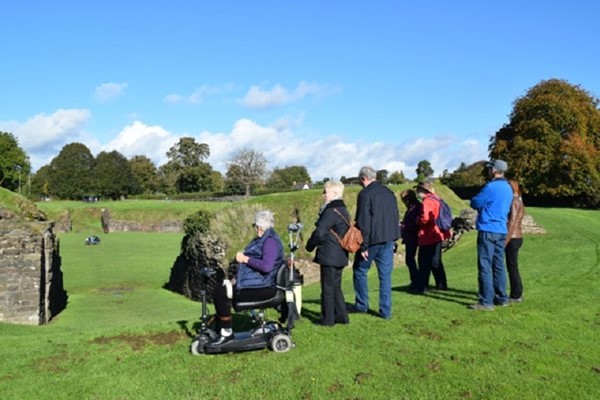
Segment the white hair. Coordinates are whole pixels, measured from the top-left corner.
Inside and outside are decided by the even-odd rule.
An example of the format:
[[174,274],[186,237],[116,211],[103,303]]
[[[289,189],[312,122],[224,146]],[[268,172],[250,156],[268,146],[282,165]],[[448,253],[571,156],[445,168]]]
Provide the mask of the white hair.
[[325,183],[324,188],[327,191],[331,192],[333,196],[333,199],[342,199],[344,190],[344,185],[342,182],[329,180]]
[[371,167],[369,166],[365,166],[360,169],[358,177],[359,179],[363,177],[367,178],[370,182],[372,180],[376,180],[377,176],[377,175],[376,171]]
[[254,225],[255,225],[261,228],[265,231],[270,228],[274,227],[275,222],[274,221],[274,217],[273,213],[269,210],[262,210],[255,213],[254,221]]

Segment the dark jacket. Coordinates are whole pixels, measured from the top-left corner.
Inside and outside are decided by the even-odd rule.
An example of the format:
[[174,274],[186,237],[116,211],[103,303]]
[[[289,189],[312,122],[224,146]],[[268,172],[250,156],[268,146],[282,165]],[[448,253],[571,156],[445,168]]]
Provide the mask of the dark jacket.
[[418,233],[419,229],[418,220],[421,210],[421,204],[417,202],[417,203],[409,206],[405,214],[404,214],[401,226],[402,243],[417,243]]
[[330,229],[334,230],[340,238],[346,233],[349,227],[347,223],[333,209],[337,210],[347,221],[351,222],[349,213],[343,201],[344,200],[332,200],[322,211],[316,223],[316,227],[308,241],[307,240],[306,251],[313,251],[316,247],[317,249],[314,261],[321,265],[340,267],[348,265],[348,252],[342,249],[336,237],[331,233]]
[[267,238],[274,238],[277,244],[277,255],[273,264],[269,270],[265,272],[258,271],[245,263],[240,263],[237,273],[236,280],[236,289],[257,288],[262,288],[275,287],[276,283],[276,278],[279,268],[285,261],[285,256],[282,241],[273,229],[269,228],[264,233],[262,237],[257,237],[250,242],[243,252],[247,256],[251,258],[262,258],[263,252],[263,246]]
[[360,191],[357,200],[356,222],[363,236],[363,241],[360,252],[366,251],[369,246],[397,240],[400,236],[399,212],[396,197],[392,191],[377,181],[373,181],[366,187]]

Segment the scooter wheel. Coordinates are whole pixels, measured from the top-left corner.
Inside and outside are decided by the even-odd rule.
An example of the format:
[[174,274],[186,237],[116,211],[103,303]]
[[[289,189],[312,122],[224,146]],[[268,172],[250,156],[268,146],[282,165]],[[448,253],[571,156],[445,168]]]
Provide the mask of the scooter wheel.
[[271,350],[277,353],[281,353],[289,351],[293,346],[291,339],[288,335],[282,333],[278,333],[271,338],[270,345]]
[[201,336],[192,342],[191,347],[190,349],[192,354],[196,355],[200,355],[205,353],[205,346],[210,340],[210,338],[206,336]]

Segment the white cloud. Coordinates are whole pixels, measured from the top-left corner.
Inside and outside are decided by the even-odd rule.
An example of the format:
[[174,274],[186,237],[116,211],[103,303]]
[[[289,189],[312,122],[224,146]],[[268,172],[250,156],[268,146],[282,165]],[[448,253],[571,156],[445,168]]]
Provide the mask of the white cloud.
[[338,92],[340,90],[329,86],[315,83],[311,83],[300,81],[296,88],[291,91],[277,84],[269,89],[263,89],[259,86],[251,86],[243,99],[240,100],[240,103],[247,108],[260,109],[266,109],[271,108],[300,100],[306,97],[321,97]]
[[199,87],[190,94],[189,95],[173,94],[166,95],[164,100],[169,103],[176,104],[181,103],[194,104],[198,104],[204,102],[208,97],[220,96],[229,92],[233,90],[234,88],[233,84],[226,84],[222,85],[203,85]]
[[241,119],[236,121],[229,132],[176,133],[158,125],[147,125],[138,120],[124,127],[112,140],[102,145],[82,128],[90,116],[88,110],[58,110],[52,115],[39,114],[24,123],[10,122],[0,122],[0,130],[14,133],[24,150],[30,155],[35,170],[51,161],[67,143],[80,142],[88,146],[95,156],[100,151],[116,150],[129,158],[135,155],[147,155],[158,167],[167,161],[166,152],[184,136],[194,137],[198,143],[208,143],[211,154],[207,161],[217,170],[225,174],[230,157],[239,149],[246,148],[261,151],[267,159],[269,168],[297,165],[305,166],[314,180],[356,176],[361,166],[370,165],[376,169],[386,169],[390,172],[403,171],[408,178],[414,178],[417,164],[422,160],[429,160],[437,177],[446,169],[453,171],[463,162],[469,164],[486,158],[487,145],[478,140],[447,135],[430,138],[420,138],[402,143],[368,142],[352,142],[338,136],[315,137],[303,131],[301,119],[282,118],[268,125],[262,125],[250,119]]
[[27,152],[30,157],[33,168],[36,169],[47,163],[55,156],[66,143],[81,142],[89,146],[88,144],[94,145],[98,143],[83,130],[84,126],[90,117],[90,111],[83,109],[60,109],[49,115],[44,113],[35,115],[23,123],[16,121],[0,122],[0,130],[10,132],[16,137],[21,147]]
[[136,121],[121,130],[115,138],[102,147],[102,151],[109,151],[116,150],[128,158],[137,155],[145,155],[154,161],[158,166],[163,164],[167,161],[165,153],[176,143],[179,141],[179,137],[160,126],[150,126],[138,121]]
[[228,160],[234,152],[241,148],[249,148],[263,152],[268,161],[269,168],[282,167],[293,165],[302,165],[307,168],[313,179],[320,180],[326,177],[338,179],[342,176],[350,177],[355,176],[363,165],[370,165],[377,169],[386,169],[390,172],[402,170],[407,177],[414,178],[416,174],[415,170],[419,161],[426,160],[430,161],[437,177],[446,169],[453,171],[462,161],[468,164],[486,158],[486,146],[477,140],[462,140],[455,136],[442,136],[429,139],[418,139],[413,142],[398,144],[378,142],[349,142],[338,136],[328,136],[316,140],[297,131],[299,127],[293,122],[286,124],[286,120],[279,120],[268,126],[262,126],[249,119],[242,119],[236,122],[230,133],[216,133],[204,132],[196,136],[198,142],[207,143],[212,151],[209,161],[215,169],[226,172]]
[[251,86],[245,97],[240,101],[244,106],[250,108],[270,108],[276,106],[282,105],[291,101],[291,95],[284,87],[277,85],[268,90],[263,90],[257,86]]
[[114,99],[120,96],[128,85],[127,83],[104,83],[95,88],[94,95],[93,94],[94,99],[100,102],[106,102]]

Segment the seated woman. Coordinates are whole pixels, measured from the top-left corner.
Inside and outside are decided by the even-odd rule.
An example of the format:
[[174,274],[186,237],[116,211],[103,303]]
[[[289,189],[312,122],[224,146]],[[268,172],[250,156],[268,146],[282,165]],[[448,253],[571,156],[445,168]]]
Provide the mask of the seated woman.
[[[237,302],[251,302],[269,299],[276,294],[276,278],[278,269],[285,261],[284,247],[280,238],[274,230],[274,216],[270,210],[256,211],[253,226],[257,236],[249,243],[243,251],[236,254],[236,260],[239,264],[236,277],[232,280],[233,288],[233,300]],[[213,299],[220,328],[220,333],[211,344],[220,345],[233,339],[232,324],[231,301],[227,295],[227,288],[223,282],[224,274],[219,274],[218,281],[214,288]]]

